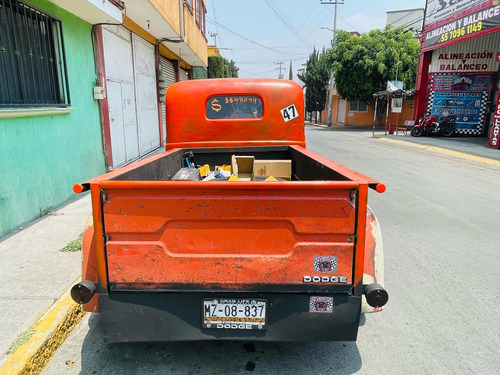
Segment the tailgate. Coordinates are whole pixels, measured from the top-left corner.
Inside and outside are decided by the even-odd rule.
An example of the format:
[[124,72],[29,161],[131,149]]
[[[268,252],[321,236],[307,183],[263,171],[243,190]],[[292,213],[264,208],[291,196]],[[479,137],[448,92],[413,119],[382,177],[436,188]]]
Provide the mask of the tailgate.
[[218,183],[170,182],[135,189],[132,183],[108,182],[104,190],[102,205],[109,287],[111,291],[126,290],[188,289],[193,290],[222,289],[253,290],[265,286],[272,290],[274,285],[281,290],[310,290],[335,285],[351,285],[353,273],[353,236],[355,232],[356,211],[351,197],[357,186],[354,182]]

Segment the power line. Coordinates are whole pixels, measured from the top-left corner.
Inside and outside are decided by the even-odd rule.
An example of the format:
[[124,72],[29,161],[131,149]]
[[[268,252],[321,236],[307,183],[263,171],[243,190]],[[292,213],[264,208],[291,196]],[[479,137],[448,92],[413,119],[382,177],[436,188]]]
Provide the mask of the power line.
[[342,5],[344,4],[343,0],[341,1],[343,2],[339,2],[339,0],[321,0],[321,4],[326,5],[335,5],[334,16],[333,38],[335,39],[336,30],[337,14],[337,7],[338,5]]
[[[328,17],[328,13],[324,12],[322,12],[314,19],[311,21],[313,22],[309,28],[309,30],[307,34],[306,33],[306,37],[310,37],[310,35],[317,31],[318,25],[319,25],[323,24],[324,20]],[[323,15],[319,20],[318,22],[318,18],[320,15]]]
[[306,45],[310,47],[310,45],[291,23],[289,22],[287,18],[272,1],[273,0],[265,0],[268,5],[271,9],[283,22],[288,28],[291,32],[301,39]]
[[[266,63],[272,62],[276,60],[276,58],[272,58],[274,59],[269,59],[253,61],[237,61],[239,65],[240,64],[255,64],[266,65]],[[302,55],[295,57],[292,58],[293,61],[296,61],[305,59],[310,55],[308,54],[306,55]]]
[[223,29],[247,41],[251,43],[259,46],[266,49],[283,54],[292,55],[297,55],[297,54],[284,51],[269,47],[266,46],[252,40],[234,31],[215,21],[210,19],[209,17],[206,17],[206,20],[211,23],[222,28]]
[[[352,31],[356,31],[359,29],[355,26],[354,26],[347,21],[341,17],[337,15],[337,17],[348,25],[354,30]],[[328,8],[326,9],[332,14],[335,12]]]
[[354,26],[344,19],[341,17],[339,16],[337,17],[345,23],[352,28],[353,31],[357,31],[357,27]]
[[[408,13],[405,15],[399,18],[395,21],[392,21],[391,24],[394,24],[407,17],[410,15],[411,15],[417,11],[418,10],[414,10],[409,13]],[[416,23],[424,19],[423,18],[423,17],[415,21],[412,21],[411,24]]]
[[[246,71],[240,69],[239,72],[245,73],[256,77],[262,78],[266,78],[268,77],[261,75],[263,74],[256,74]],[[274,72],[274,70],[270,70],[272,71],[268,71],[270,72]],[[262,73],[266,73],[268,72],[264,72]]]
[[[316,10],[321,9],[321,8],[317,2],[316,5],[309,14],[302,25],[300,26],[299,30],[302,31],[303,31],[304,27],[309,19]],[[316,16],[317,17],[313,19],[315,19],[318,17]],[[321,11],[320,12],[321,14]]]
[[[315,2],[315,6],[309,14],[302,25],[300,26],[299,31],[303,34],[306,39],[310,38],[310,36],[314,30],[311,31],[312,28],[319,15],[323,14],[322,9],[322,8],[319,3]],[[318,11],[319,9],[319,13],[317,15],[313,15]],[[293,42],[293,40],[291,40],[287,43],[289,44]],[[310,20],[311,16],[313,16],[314,17]]]
[[[214,15],[215,22],[217,22],[217,18],[215,8],[215,1],[210,2],[212,3],[212,8]],[[216,35],[220,33],[219,32],[218,27],[219,26],[215,25],[216,29],[216,33],[215,33]],[[219,34],[219,41],[221,42],[222,45],[221,39]]]

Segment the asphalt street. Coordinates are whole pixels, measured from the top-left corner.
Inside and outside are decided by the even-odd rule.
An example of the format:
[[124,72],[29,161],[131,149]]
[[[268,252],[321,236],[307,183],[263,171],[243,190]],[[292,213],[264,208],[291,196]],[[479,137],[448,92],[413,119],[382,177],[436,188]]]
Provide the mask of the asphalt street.
[[99,316],[88,314],[55,355],[43,374],[249,374],[413,374],[494,374],[500,367],[499,349],[500,345],[500,313],[498,303],[500,296],[500,246],[498,233],[500,212],[500,165],[383,140],[370,137],[372,132],[356,131],[340,131],[308,127],[306,133],[309,149],[386,184],[387,190],[383,195],[370,191],[369,204],[377,215],[382,226],[385,254],[385,286],[391,298],[382,313],[366,315],[362,320],[357,342],[281,343],[207,342],[148,344],[104,344],[99,325]]

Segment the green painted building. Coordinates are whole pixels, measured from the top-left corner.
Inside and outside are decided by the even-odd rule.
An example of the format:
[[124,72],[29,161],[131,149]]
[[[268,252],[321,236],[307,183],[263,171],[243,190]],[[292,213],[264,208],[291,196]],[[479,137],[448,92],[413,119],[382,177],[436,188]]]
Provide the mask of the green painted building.
[[0,6],[0,121],[0,237],[74,197],[72,185],[105,172],[98,101],[94,99],[93,88],[96,84],[91,24],[46,0],[30,0],[26,2],[11,0],[1,0]]

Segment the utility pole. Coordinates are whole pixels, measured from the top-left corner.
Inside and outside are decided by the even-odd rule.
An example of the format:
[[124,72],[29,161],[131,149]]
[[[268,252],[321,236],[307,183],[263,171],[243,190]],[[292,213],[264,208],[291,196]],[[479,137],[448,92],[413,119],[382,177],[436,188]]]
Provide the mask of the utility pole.
[[211,32],[210,31],[209,36],[214,38],[214,44],[216,47],[217,43],[216,41],[217,33]]
[[[334,27],[332,31],[333,35],[332,42],[332,48],[336,49],[336,35],[337,13],[337,6],[344,4],[343,0],[340,3],[339,0],[331,0],[327,1],[325,0],[321,0],[321,4],[328,5],[335,5],[334,12]],[[328,126],[332,126],[332,106],[333,92],[334,78],[334,74],[333,69],[330,73],[329,89],[328,110]]]
[[278,62],[274,62],[275,65],[279,65],[279,68],[275,68],[275,70],[279,71],[278,78],[283,80],[284,76],[281,71],[284,70],[286,70],[287,69],[281,66],[285,63],[281,61]]

